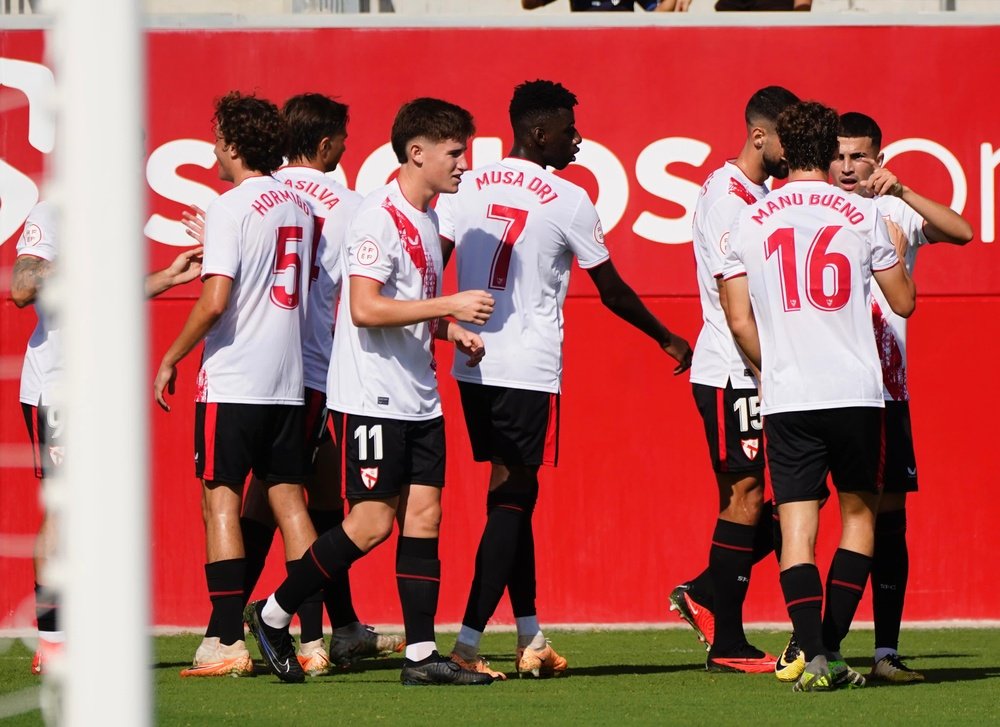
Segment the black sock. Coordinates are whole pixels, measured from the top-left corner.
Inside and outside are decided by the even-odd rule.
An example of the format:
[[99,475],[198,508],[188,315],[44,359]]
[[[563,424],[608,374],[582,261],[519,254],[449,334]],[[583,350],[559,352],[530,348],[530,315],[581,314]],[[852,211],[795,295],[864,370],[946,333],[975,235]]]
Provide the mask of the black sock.
[[826,655],[822,639],[822,612],[823,590],[818,568],[814,564],[804,563],[790,567],[780,573],[780,582],[787,610],[793,625],[793,631],[807,661],[819,655]]
[[218,636],[223,645],[230,645],[244,638],[242,611],[243,607],[243,588],[246,564],[245,557],[214,562],[206,564],[205,569],[209,595],[213,607],[210,622],[210,629],[214,632],[205,636]]
[[410,644],[435,641],[434,621],[438,603],[440,584],[440,561],[438,557],[438,538],[417,538],[400,535],[398,539],[396,565],[397,584],[404,621],[406,642]]
[[474,575],[462,624],[479,632],[484,631],[488,621],[493,615],[506,587],[516,558],[519,535],[525,516],[525,504],[503,493],[502,489],[489,493],[487,500],[487,519],[476,555]]
[[[300,643],[307,643],[323,638],[322,620],[323,610],[323,589],[319,589],[309,596],[301,603],[296,611],[301,629],[300,638]],[[304,559],[292,561],[286,561],[286,571],[289,578],[293,577],[299,569],[303,567]],[[309,558],[308,554],[304,557]]]
[[274,526],[265,524],[250,518],[240,517],[240,524],[244,547],[246,567],[243,586],[244,594],[244,603],[248,602],[264,568],[265,562],[273,541],[275,530]]
[[754,565],[762,560],[775,550],[774,527],[774,520],[777,515],[771,499],[762,503],[754,534],[752,561]]
[[753,560],[753,546],[756,527],[727,521],[719,519],[716,524],[709,556],[709,565],[714,593],[715,634],[711,652],[721,655],[729,654],[746,642],[742,621],[743,603],[746,597]]
[[537,615],[536,604],[536,572],[532,517],[534,507],[525,511],[519,532],[516,552],[507,583],[508,594],[514,618],[519,618]]
[[848,632],[864,590],[871,569],[872,561],[870,557],[838,547],[831,564],[827,580],[826,607],[823,619],[823,645],[830,651],[839,653],[841,642]]
[[37,626],[38,632],[54,632],[58,630],[57,620],[58,608],[58,597],[55,591],[48,587],[35,583],[35,605]]
[[[323,599],[332,628],[338,628],[360,621],[354,609],[350,584],[349,569],[343,569],[331,574],[329,581],[323,588]],[[310,508],[308,512],[318,535],[334,528],[344,521],[343,508],[334,510],[319,510]]]
[[714,612],[714,589],[709,568],[705,568],[697,577],[688,582],[689,589],[688,590],[689,596],[697,603]]
[[875,647],[897,649],[909,569],[908,551],[906,539],[906,510],[878,513],[875,526],[875,543],[871,574],[873,611],[875,631]]
[[294,575],[289,577],[279,586],[274,595],[279,606],[288,613],[295,613],[303,602],[313,594],[325,586],[330,577],[338,571],[347,569],[350,565],[364,554],[345,533],[342,526],[337,526],[321,535],[304,554]]

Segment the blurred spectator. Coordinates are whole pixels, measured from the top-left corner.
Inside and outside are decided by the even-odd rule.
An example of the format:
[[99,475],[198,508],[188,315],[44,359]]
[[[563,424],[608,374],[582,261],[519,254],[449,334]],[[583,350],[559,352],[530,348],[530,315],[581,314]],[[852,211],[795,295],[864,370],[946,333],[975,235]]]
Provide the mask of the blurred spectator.
[[[685,4],[684,10],[691,0],[570,0],[570,10],[575,12],[592,11],[615,11],[634,12],[636,5],[647,11],[671,11],[675,9],[675,5]],[[531,10],[550,4],[556,0],[521,0],[523,9]]]

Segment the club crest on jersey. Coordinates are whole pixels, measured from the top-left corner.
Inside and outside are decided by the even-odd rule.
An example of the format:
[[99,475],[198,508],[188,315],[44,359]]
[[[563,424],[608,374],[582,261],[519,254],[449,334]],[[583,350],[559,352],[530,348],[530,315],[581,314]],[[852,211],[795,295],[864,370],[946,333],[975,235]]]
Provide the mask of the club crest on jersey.
[[29,223],[25,225],[22,235],[22,238],[26,246],[34,246],[41,242],[43,236],[41,228],[36,223]]
[[748,459],[753,460],[755,459],[759,452],[760,446],[760,442],[759,438],[754,438],[750,439],[741,439],[741,446]]
[[600,220],[598,220],[595,227],[594,234],[595,241],[600,245],[605,245],[605,238],[602,226]]
[[379,467],[361,467],[360,471],[362,482],[368,490],[372,490],[377,483],[379,474]]
[[376,243],[370,239],[366,239],[356,251],[355,256],[358,263],[362,265],[369,266],[375,263],[379,258],[379,249]]

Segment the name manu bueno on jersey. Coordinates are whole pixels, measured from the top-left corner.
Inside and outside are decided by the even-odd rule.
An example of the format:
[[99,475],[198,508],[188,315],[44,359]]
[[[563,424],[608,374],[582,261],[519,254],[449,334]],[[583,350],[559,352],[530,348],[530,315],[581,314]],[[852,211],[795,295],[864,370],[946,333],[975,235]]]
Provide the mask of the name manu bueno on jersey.
[[777,196],[771,195],[760,202],[756,212],[750,218],[759,225],[764,225],[763,221],[772,213],[788,207],[801,206],[816,206],[827,207],[841,213],[853,225],[859,224],[865,219],[865,215],[840,194],[811,194],[793,193],[783,194]]

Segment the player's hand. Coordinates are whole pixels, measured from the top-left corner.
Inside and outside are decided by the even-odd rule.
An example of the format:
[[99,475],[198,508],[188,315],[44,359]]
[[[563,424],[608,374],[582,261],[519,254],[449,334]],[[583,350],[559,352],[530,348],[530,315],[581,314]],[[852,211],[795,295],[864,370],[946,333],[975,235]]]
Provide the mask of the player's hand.
[[670,339],[668,343],[662,346],[663,350],[678,362],[678,366],[674,368],[674,375],[679,375],[691,367],[693,353],[691,348],[686,340],[674,334],[670,334]]
[[199,245],[204,245],[205,213],[202,209],[195,205],[190,205],[188,208],[182,211],[182,221],[186,228],[186,233],[197,241]]
[[885,219],[889,234],[891,240],[901,264],[904,264],[906,253],[909,247],[909,242],[901,226],[890,219]]
[[170,407],[167,403],[164,396],[164,392],[174,395],[175,389],[175,383],[177,374],[176,367],[169,365],[165,363],[161,363],[154,381],[154,398],[161,408],[168,412],[170,411]]
[[482,340],[479,335],[467,330],[453,323],[449,327],[448,336],[449,340],[453,342],[458,350],[469,357],[465,365],[469,367],[476,367],[484,357],[485,353],[485,348]]
[[867,180],[861,181],[859,185],[867,196],[878,195],[889,195],[899,197],[903,191],[903,187],[894,173],[883,167],[877,167]]
[[467,290],[450,296],[452,308],[449,314],[458,320],[479,325],[485,324],[493,313],[495,302],[493,296],[482,290]]
[[200,276],[202,267],[202,259],[203,247],[199,246],[184,251],[178,255],[166,270],[166,272],[171,279],[173,285],[180,285],[192,281]]

